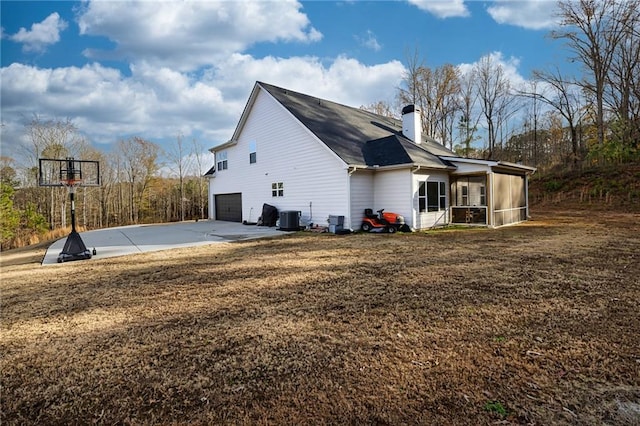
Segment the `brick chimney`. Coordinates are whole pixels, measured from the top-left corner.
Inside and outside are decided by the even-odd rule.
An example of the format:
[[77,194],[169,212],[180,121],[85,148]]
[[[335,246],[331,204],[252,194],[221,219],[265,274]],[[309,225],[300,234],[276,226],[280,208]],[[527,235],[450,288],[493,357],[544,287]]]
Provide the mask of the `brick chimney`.
[[421,113],[419,108],[412,104],[405,106],[402,110],[402,131],[403,135],[417,144],[420,144],[422,140],[422,132]]

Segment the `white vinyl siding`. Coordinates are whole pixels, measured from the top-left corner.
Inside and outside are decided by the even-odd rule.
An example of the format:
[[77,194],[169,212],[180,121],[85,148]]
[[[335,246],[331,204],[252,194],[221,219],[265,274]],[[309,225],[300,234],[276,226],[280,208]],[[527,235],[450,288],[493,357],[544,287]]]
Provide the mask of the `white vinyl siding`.
[[249,163],[254,165],[257,161],[257,149],[256,142],[252,140],[249,144]]
[[[348,200],[348,175],[346,165],[336,155],[320,142],[281,105],[263,90],[259,90],[245,123],[238,136],[237,144],[226,148],[231,167],[211,180],[212,193],[242,193],[243,207],[243,220],[256,221],[261,214],[263,203],[274,205],[279,210],[294,210],[301,211],[301,222],[313,222],[321,225],[326,224],[329,215],[347,215],[349,207]],[[253,141],[259,141],[260,157],[256,163],[249,164],[247,153],[251,151]],[[284,187],[283,196],[272,197],[272,186],[273,182],[282,183]]]
[[373,173],[368,171],[358,171],[351,175],[350,181],[351,203],[351,216],[350,227],[355,230],[360,229],[364,215],[364,210],[368,208],[374,209],[373,175]]
[[371,207],[375,213],[379,208],[389,212],[393,212],[404,216],[406,222],[411,228],[413,225],[413,221],[411,186],[411,173],[409,168],[397,170],[387,171],[377,171],[374,176],[374,206]]

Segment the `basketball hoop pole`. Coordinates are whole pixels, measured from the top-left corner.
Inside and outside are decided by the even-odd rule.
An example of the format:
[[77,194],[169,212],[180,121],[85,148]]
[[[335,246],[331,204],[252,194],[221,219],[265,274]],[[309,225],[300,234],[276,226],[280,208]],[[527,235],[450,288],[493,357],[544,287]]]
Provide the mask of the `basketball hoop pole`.
[[80,185],[82,181],[82,177],[81,170],[76,170],[75,166],[75,162],[73,158],[66,158],[66,176],[61,176],[69,191],[70,202],[71,206],[71,232],[67,238],[63,250],[58,257],[58,264],[70,260],[75,260],[90,259],[92,255],[90,251],[86,247],[82,239],[76,229],[75,204],[75,192],[76,186]]
[[75,207],[75,170],[73,162],[73,158],[67,158],[67,183],[69,191],[70,200],[71,208],[71,224],[72,228],[71,233],[76,232]]

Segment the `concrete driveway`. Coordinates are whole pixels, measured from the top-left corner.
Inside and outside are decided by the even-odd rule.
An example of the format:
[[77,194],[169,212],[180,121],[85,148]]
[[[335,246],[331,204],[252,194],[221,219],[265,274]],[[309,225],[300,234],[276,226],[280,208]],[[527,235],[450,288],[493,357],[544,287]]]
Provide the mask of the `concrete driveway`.
[[[197,222],[193,221],[163,224],[136,225],[95,230],[80,233],[82,239],[87,248],[91,251],[95,248],[97,253],[89,260],[79,260],[87,262],[91,260],[145,252],[203,245],[216,243],[251,239],[282,235],[290,233],[278,230],[274,227],[265,227],[231,222],[202,220]],[[66,237],[57,241],[48,248],[41,265],[57,264],[57,259],[65,244]]]

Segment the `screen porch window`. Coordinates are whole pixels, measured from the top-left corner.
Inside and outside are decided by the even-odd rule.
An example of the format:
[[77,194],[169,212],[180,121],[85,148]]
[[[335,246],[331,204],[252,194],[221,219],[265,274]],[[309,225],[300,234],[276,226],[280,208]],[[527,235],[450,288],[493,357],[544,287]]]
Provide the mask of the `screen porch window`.
[[418,192],[418,196],[419,212],[435,212],[446,209],[446,186],[445,182],[433,181],[427,181],[422,183],[421,181]]
[[278,182],[276,183],[272,183],[272,197],[280,197],[284,196],[284,187],[283,182]]
[[459,177],[452,185],[452,190],[456,193],[452,195],[456,206],[487,206],[486,189],[486,176],[470,176],[468,177]]
[[219,153],[216,153],[217,161],[217,171],[224,170],[228,168],[227,151],[223,151]]
[[488,212],[486,185],[487,179],[486,175],[456,176],[452,181],[450,189],[451,193],[451,219],[452,223],[460,223],[486,225]]

